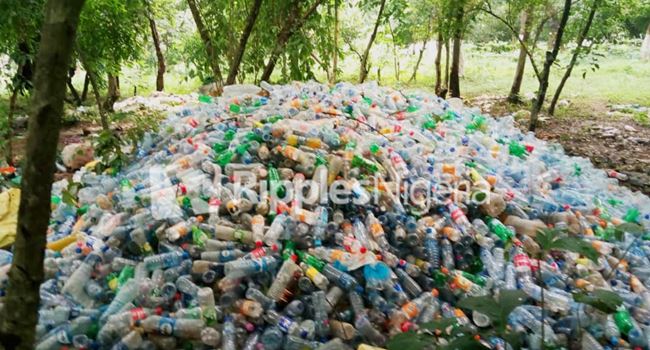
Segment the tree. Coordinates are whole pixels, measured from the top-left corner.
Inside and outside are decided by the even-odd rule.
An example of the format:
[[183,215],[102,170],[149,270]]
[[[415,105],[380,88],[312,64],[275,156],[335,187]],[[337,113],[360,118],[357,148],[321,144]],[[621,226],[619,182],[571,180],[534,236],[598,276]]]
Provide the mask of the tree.
[[27,139],[26,163],[23,169],[22,189],[13,261],[9,274],[9,281],[3,314],[0,317],[0,343],[6,349],[34,349],[35,331],[38,315],[40,285],[44,279],[43,263],[50,212],[50,198],[57,146],[62,115],[67,71],[70,64],[76,30],[84,0],[48,0],[44,10],[45,18],[43,22],[34,83],[34,92]]
[[[368,40],[368,42],[362,56],[361,55],[360,63],[359,82],[361,83],[365,82],[370,68],[368,64],[368,60],[371,49],[377,36],[378,29],[383,20],[384,20],[383,15],[384,9],[386,4],[386,0],[380,0],[379,5],[378,3],[379,8],[372,32]],[[369,1],[367,6],[368,6],[374,3]]]
[[575,65],[584,48],[583,47],[584,41],[586,40],[592,25],[595,15],[601,4],[602,0],[594,0],[590,7],[589,13],[583,27],[578,36],[576,43],[576,48],[575,48],[569,64],[554,94],[549,107],[548,112],[550,115],[554,115],[557,102],[567,81],[571,75]]
[[6,130],[0,130],[0,135],[4,141],[5,148],[4,155],[9,164],[13,163],[12,147],[13,131],[13,116],[15,112],[18,96],[27,94],[31,90],[34,66],[33,57],[38,48],[38,43],[40,38],[38,30],[41,26],[43,0],[24,1],[20,0],[2,0],[0,4],[0,54],[6,54],[15,65],[15,72],[9,84],[10,96]]
[[290,7],[291,8],[289,16],[286,20],[284,25],[277,36],[269,57],[262,74],[260,80],[265,81],[269,80],[276,66],[278,59],[283,52],[287,44],[294,34],[302,28],[303,26],[316,11],[323,0],[316,0],[307,8],[304,13],[301,13],[300,6],[303,2],[299,1],[293,1]]
[[245,49],[249,38],[255,24],[260,11],[260,8],[262,4],[262,0],[254,0],[252,7],[250,11],[246,22],[246,26],[244,30],[240,39],[239,43],[233,62],[230,68],[229,74],[226,83],[229,85],[234,84],[239,71],[239,67],[243,58]]
[[533,106],[531,112],[531,117],[529,127],[529,131],[535,131],[539,114],[541,110],[545,100],[549,82],[549,78],[552,65],[555,63],[561,46],[565,28],[571,12],[572,0],[565,0],[562,15],[554,41],[552,50],[546,52],[543,69],[539,79],[539,87],[536,98],[533,102]]
[[223,85],[223,78],[219,64],[219,61],[215,45],[208,29],[204,23],[202,15],[197,5],[195,0],[187,0],[187,2],[191,12],[199,34],[206,50],[208,62],[211,68],[214,81],[218,89]]
[[340,0],[334,0],[334,39],[333,37],[334,48],[332,58],[332,72],[330,76],[329,82],[333,84],[337,81],[338,67],[338,57],[340,53],[339,50],[339,37],[340,27],[339,16]]
[[643,45],[641,45],[641,59],[648,60],[650,60],[650,22],[648,22],[648,27],[645,31],[645,38],[643,41]]
[[[126,63],[135,61],[142,56],[148,25],[146,4],[140,0],[126,0],[118,2],[111,0],[88,0],[81,14],[75,48],[79,59],[83,67],[89,75],[90,84],[94,93],[104,129],[108,127],[108,122],[104,118],[107,111],[111,111],[113,104],[119,97],[119,76],[122,65]],[[104,102],[99,99],[100,89],[104,86],[108,87],[107,96]],[[99,76],[107,76],[106,85],[105,86]]]
[[461,48],[463,29],[463,22],[465,14],[464,4],[464,0],[459,0],[454,8],[454,17],[453,42],[452,61],[449,86],[451,97],[459,98],[461,96],[460,89],[460,62]]
[[166,71],[165,59],[161,47],[161,42],[160,37],[155,20],[153,6],[149,0],[146,4],[147,6],[146,13],[150,28],[155,51],[156,55],[157,63],[156,90],[159,91],[164,91],[164,75]]
[[[520,92],[525,70],[525,67],[527,58],[525,46],[520,43],[520,48],[514,80],[507,101],[515,103],[520,101]],[[520,33],[519,35],[523,43],[527,43],[529,38],[532,19],[533,14],[531,10],[527,9],[521,10],[520,29]]]

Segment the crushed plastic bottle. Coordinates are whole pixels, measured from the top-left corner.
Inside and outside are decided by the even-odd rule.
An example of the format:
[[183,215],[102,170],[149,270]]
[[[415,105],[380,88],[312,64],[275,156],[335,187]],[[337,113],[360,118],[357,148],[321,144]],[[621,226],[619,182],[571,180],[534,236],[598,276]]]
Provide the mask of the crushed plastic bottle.
[[[255,87],[228,88],[224,97],[198,96],[198,101],[171,107],[159,133],[146,135],[134,153],[132,163],[113,175],[79,171],[72,180],[81,184],[76,207],[61,200],[66,181],[53,184],[51,224],[45,263],[46,280],[42,285],[36,348],[160,349],[339,349],[385,345],[389,337],[439,318],[452,318],[468,328],[487,327],[494,321],[484,314],[455,308],[460,298],[498,294],[500,290],[522,289],[529,298],[508,316],[508,325],[521,333],[526,348],[540,348],[541,342],[566,348],[569,336],[591,350],[627,346],[647,348],[650,319],[650,243],[649,236],[616,231],[621,222],[638,223],[647,232],[650,227],[650,199],[617,185],[620,174],[595,169],[587,160],[568,157],[559,146],[520,132],[509,117],[493,119],[455,100],[448,102],[427,93],[397,91],[370,83],[364,85],[301,83],[279,86],[262,83],[263,94]],[[599,254],[597,264],[575,253],[556,253],[536,259],[540,247],[535,241],[538,230],[547,227],[561,228],[591,244]],[[612,290],[622,297],[625,305],[608,317],[574,300],[572,291],[592,291],[597,288]],[[0,252],[0,298],[4,292],[11,255]],[[483,342],[493,349],[506,349],[505,340],[494,337]],[[575,327],[583,327],[580,339]],[[541,309],[542,292],[546,310]]]

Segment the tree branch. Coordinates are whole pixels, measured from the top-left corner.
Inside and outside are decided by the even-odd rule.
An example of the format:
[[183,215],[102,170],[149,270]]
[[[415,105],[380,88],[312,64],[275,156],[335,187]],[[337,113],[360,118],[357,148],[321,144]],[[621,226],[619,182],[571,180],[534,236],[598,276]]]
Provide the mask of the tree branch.
[[533,69],[538,80],[541,80],[540,72],[536,63],[534,57],[525,42],[521,39],[519,35],[519,31],[514,28],[508,21],[497,14],[492,10],[490,3],[486,1],[487,8],[481,6],[480,10],[490,15],[501,22],[508,27],[508,28],[514,35],[517,39],[519,43],[524,50],[530,61]]

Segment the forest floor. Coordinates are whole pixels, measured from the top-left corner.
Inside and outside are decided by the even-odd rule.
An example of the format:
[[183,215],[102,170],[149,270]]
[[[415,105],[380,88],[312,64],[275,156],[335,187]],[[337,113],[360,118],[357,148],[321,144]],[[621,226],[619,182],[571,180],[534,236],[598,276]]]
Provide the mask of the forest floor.
[[[569,155],[589,158],[600,169],[613,169],[628,175],[629,179],[621,184],[650,196],[650,107],[635,105],[609,105],[603,102],[593,101],[587,103],[575,102],[559,108],[555,117],[544,117],[536,132],[538,138],[561,144]],[[508,104],[504,98],[484,95],[468,100],[469,105],[480,107],[482,112],[496,117],[514,114],[517,124],[525,131],[528,126],[528,106]]]

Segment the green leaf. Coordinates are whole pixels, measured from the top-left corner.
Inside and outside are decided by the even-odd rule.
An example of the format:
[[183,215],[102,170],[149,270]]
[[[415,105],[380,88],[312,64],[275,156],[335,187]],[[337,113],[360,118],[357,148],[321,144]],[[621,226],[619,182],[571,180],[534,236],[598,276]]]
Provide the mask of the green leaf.
[[597,262],[599,255],[598,251],[588,242],[580,238],[572,236],[567,236],[558,239],[554,241],[551,245],[551,249],[568,251],[577,253],[582,255],[586,257],[595,262]]
[[419,326],[420,329],[431,330],[443,330],[449,327],[449,326],[453,326],[457,325],[457,320],[454,318],[444,318],[439,320],[438,320],[421,324]]
[[424,336],[411,331],[408,332],[400,333],[396,335],[389,340],[387,344],[387,350],[420,350],[425,348],[423,347],[430,345],[432,341],[425,341]]
[[500,305],[495,301],[491,295],[488,296],[470,297],[460,300],[457,305],[459,308],[466,309],[479,312],[484,314],[494,321],[499,319],[501,314]]
[[523,341],[523,335],[522,333],[509,331],[510,332],[507,332],[501,336],[513,349],[520,349],[522,345]]
[[517,307],[525,303],[527,296],[524,291],[518,290],[501,290],[498,296],[499,318],[495,320],[495,325],[505,328],[507,324],[507,319],[510,313]]
[[548,252],[551,248],[554,239],[561,231],[554,229],[543,229],[538,231],[535,240],[538,244],[543,252]]
[[455,339],[450,342],[450,343],[443,347],[443,349],[448,350],[484,350],[487,348],[475,339],[474,340],[474,335],[469,334]]
[[641,235],[645,233],[645,229],[640,225],[633,223],[626,222],[616,226],[616,229],[625,232],[635,235]]
[[574,293],[573,297],[576,302],[578,302],[590,305],[597,309],[609,314],[614,313],[617,309],[623,302],[622,298],[618,294],[608,290],[602,289],[598,289],[588,294],[583,292]]

